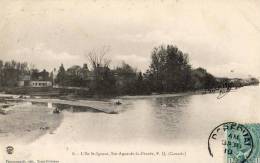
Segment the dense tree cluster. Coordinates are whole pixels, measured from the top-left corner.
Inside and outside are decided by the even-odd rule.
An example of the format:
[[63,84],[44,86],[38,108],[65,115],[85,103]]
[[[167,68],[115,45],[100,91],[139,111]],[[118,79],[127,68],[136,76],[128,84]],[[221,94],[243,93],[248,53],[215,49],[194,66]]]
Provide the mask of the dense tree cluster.
[[48,81],[52,81],[53,77],[53,73],[50,73],[44,69],[45,70],[40,71],[32,66],[32,68],[29,68],[28,64],[25,62],[17,62],[13,60],[4,62],[5,61],[0,60],[0,87],[14,87],[18,86],[18,81],[23,80],[25,80],[25,77],[27,77],[26,80],[31,80],[36,81],[34,80]]
[[123,63],[114,70],[113,71],[115,75],[116,79],[116,83],[117,93],[120,94],[146,94],[148,90],[149,89],[146,89],[142,72],[139,72],[128,64],[124,62],[121,62]]
[[34,81],[52,81],[53,75],[54,74],[50,73],[44,69],[45,70],[39,71],[38,69],[34,68],[29,71],[30,75],[30,79]]
[[77,65],[76,65],[69,67],[66,71],[63,65],[62,63],[61,66],[60,66],[54,83],[61,86],[68,86],[81,87],[85,87],[89,86],[89,79],[88,79],[90,72],[88,68],[87,64],[83,64],[83,66],[81,67]]
[[153,49],[151,57],[152,62],[149,68],[145,74],[147,82],[148,82],[150,87],[150,91],[155,92],[177,92],[190,90],[194,90],[206,88],[207,89],[217,87],[217,83],[215,77],[207,72],[205,69],[201,68],[193,69],[189,63],[188,54],[184,53],[175,46],[171,45],[161,46]]
[[14,61],[10,61],[4,62],[1,59],[0,62],[0,86],[5,87],[12,87],[17,86],[17,83],[21,75],[26,75],[30,74],[30,71],[27,63],[24,62],[24,63]]
[[151,86],[152,91],[160,92],[164,92],[183,91],[188,89],[192,86],[190,84],[191,74],[191,67],[188,62],[188,55],[179,50],[177,47],[170,45],[166,46],[168,47],[160,46],[160,47],[153,50],[151,58],[152,58],[152,62],[148,71],[146,75],[151,83],[152,88]]
[[[175,46],[171,45],[161,46],[154,48],[151,54],[151,63],[148,70],[144,73],[141,72],[124,62],[116,68],[112,69],[110,67],[110,60],[105,57],[108,49],[104,48],[100,50],[93,50],[86,56],[91,66],[90,70],[87,64],[83,64],[83,66],[74,65],[66,69],[61,65],[56,73],[50,73],[45,70],[41,71],[34,68],[29,69],[27,63],[22,63],[13,61],[9,62],[4,62],[0,60],[0,86],[5,87],[12,87],[17,86],[17,82],[21,76],[30,75],[31,80],[45,80],[54,81],[54,84],[63,87],[85,87],[89,88],[89,93],[96,94],[101,94],[105,95],[112,94],[122,95],[127,94],[139,94],[160,93],[179,92],[191,90],[207,89],[234,86],[241,86],[243,81],[239,78],[231,83],[231,79],[225,78],[216,78],[201,67],[194,69],[190,66],[188,54],[184,53]],[[249,80],[248,83],[260,83],[256,78]]]

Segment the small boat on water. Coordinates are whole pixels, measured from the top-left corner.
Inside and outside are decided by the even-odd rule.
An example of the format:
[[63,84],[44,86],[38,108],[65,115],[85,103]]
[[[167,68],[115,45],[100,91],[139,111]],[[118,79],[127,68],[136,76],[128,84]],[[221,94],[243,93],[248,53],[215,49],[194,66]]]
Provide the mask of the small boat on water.
[[108,112],[108,114],[118,114],[118,112],[116,111],[110,111],[112,112]]
[[57,108],[56,107],[53,111],[54,114],[59,114],[60,112],[61,111]]
[[121,105],[122,104],[119,100],[114,103],[117,105]]

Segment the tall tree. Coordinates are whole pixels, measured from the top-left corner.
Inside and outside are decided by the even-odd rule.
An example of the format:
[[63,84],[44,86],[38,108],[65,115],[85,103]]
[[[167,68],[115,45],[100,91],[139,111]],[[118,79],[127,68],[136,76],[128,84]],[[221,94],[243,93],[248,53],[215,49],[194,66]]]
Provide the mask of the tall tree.
[[23,63],[17,62],[13,60],[11,61],[5,61],[7,62],[0,61],[0,82],[1,86],[12,87],[17,86],[18,81],[21,75],[29,74],[28,67],[27,68],[27,63]]
[[137,74],[136,69],[135,69],[128,64],[124,62],[121,62],[123,63],[114,70],[114,74],[116,75],[116,82],[118,93],[123,94],[134,94],[135,90],[136,92],[135,84],[137,78]]
[[89,72],[89,69],[87,64],[85,64],[87,63],[83,64],[83,66],[81,70],[81,73],[83,80],[87,80]]
[[169,91],[179,91],[187,89],[188,85],[189,85],[187,82],[190,77],[190,73],[191,67],[188,62],[188,54],[185,54],[181,51],[175,46],[171,45],[167,45],[166,47],[164,46],[159,46],[158,48],[154,48],[154,49],[151,56],[152,62],[146,76],[148,76],[151,81],[152,85],[152,89],[155,91],[164,91],[162,92]]
[[83,82],[82,84],[83,80],[82,82],[82,70],[80,66],[76,65],[74,65],[67,69],[66,73],[67,75],[67,81],[66,85],[71,86],[78,86],[76,87],[82,86]]
[[35,68],[33,69],[31,69],[31,80],[39,80],[39,70]]
[[102,47],[101,49],[91,50],[93,51],[89,52],[87,56],[90,63],[91,63],[94,75],[94,79],[91,84],[91,88],[95,93],[102,94],[110,94],[115,92],[115,80],[114,76],[111,71],[109,67],[111,60],[106,57],[107,54],[109,50],[109,47]]
[[49,72],[44,69],[39,73],[40,77],[40,80],[47,81],[51,80],[50,79]]
[[56,83],[59,85],[64,86],[66,82],[66,72],[64,67],[62,63],[61,66],[59,68],[57,76],[55,82]]

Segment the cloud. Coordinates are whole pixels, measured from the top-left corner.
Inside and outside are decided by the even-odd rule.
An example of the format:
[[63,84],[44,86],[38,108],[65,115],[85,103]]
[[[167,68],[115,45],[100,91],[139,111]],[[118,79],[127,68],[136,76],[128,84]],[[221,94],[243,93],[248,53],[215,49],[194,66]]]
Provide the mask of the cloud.
[[14,51],[10,52],[10,56],[9,54],[7,60],[13,59],[30,63],[28,64],[33,64],[38,68],[42,69],[45,68],[49,70],[51,70],[56,67],[62,63],[66,66],[71,66],[75,64],[79,65],[77,64],[83,63],[82,57],[77,55],[73,55],[67,52],[56,52],[51,49],[48,49],[43,43],[39,43],[34,46],[35,47],[30,48],[26,48],[18,49]]
[[130,55],[124,54],[126,55],[115,55],[113,58],[113,64],[116,65],[120,65],[123,61],[135,68],[139,68],[137,69],[139,70],[145,71],[147,69],[150,62],[150,58],[149,60],[147,57],[134,54],[128,54]]
[[246,78],[251,75],[252,75],[252,72],[254,72],[255,67],[252,63],[252,65],[242,64],[244,63],[230,62],[232,63],[228,63],[220,65],[211,66],[206,69],[210,72],[214,72],[214,76],[215,75],[219,77],[239,77]]
[[[69,1],[53,1],[47,0],[42,2],[35,1],[21,2],[11,1],[6,2],[5,7],[0,12],[2,18],[0,21],[1,34],[0,32],[0,59],[11,60],[9,59],[26,60],[39,66],[49,68],[56,67],[63,63],[67,66],[75,64],[80,65],[87,60],[83,55],[94,48],[98,48],[104,45],[110,45],[112,50],[110,51],[109,55],[116,65],[121,59],[143,70],[149,66],[150,58],[150,54],[153,48],[162,44],[172,44],[176,45],[184,52],[190,54],[190,61],[195,67],[200,66],[210,70],[214,74],[225,74],[226,71],[224,65],[232,65],[236,62],[246,74],[250,71],[255,74],[259,74],[260,65],[255,60],[259,60],[260,46],[259,47],[260,36],[259,29],[260,22],[259,1],[251,1],[237,0],[236,2],[223,0],[213,1],[199,0],[195,2],[191,0],[179,1],[165,0],[162,2],[158,0],[148,1],[106,1],[102,0],[94,1],[79,1],[75,2]],[[252,65],[250,69],[241,65]]]

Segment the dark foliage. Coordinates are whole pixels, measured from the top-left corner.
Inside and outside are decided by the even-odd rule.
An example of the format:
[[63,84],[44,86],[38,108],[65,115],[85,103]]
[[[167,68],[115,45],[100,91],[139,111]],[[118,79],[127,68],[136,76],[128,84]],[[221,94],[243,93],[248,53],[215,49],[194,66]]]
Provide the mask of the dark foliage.
[[23,75],[28,75],[30,72],[28,66],[28,64],[24,62],[24,63],[14,61],[10,61],[4,62],[0,60],[0,86],[5,87],[13,87],[17,86],[17,82],[19,81],[19,77]]
[[[27,64],[13,61],[9,62],[4,62],[0,60],[0,87],[15,87],[22,76],[30,76],[31,80],[53,81],[53,77],[55,79],[53,84],[58,86],[65,91],[62,93],[75,93],[83,96],[98,95],[137,95],[155,93],[163,93],[180,92],[194,90],[229,87],[239,87],[252,84],[257,84],[260,82],[255,78],[251,78],[247,80],[222,78],[216,78],[201,67],[194,69],[190,66],[188,54],[184,53],[175,46],[171,45],[155,47],[151,54],[151,63],[148,70],[145,73],[139,72],[128,64],[124,62],[119,66],[114,69],[109,69],[110,60],[105,57],[107,50],[104,48],[99,51],[97,50],[92,51],[87,55],[92,68],[90,71],[87,64],[83,64],[83,67],[77,65],[71,66],[66,70],[62,63],[59,69],[57,75],[52,72],[50,73],[45,70],[41,71],[34,68],[30,70]],[[69,87],[77,87],[77,89],[65,89]]]

